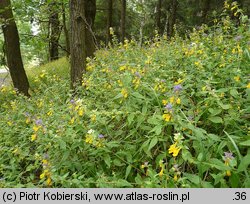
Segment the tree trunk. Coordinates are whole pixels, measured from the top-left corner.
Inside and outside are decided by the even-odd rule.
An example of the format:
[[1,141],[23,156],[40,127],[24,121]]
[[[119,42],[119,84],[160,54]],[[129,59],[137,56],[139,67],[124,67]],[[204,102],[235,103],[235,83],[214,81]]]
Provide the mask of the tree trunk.
[[70,40],[71,62],[71,88],[75,88],[77,84],[81,82],[82,78],[82,76],[86,71],[86,53],[85,42],[86,38],[85,15],[85,0],[70,0],[70,22],[71,28],[70,26],[71,35]]
[[63,28],[65,37],[66,51],[66,56],[69,57],[70,53],[70,48],[69,33],[67,27],[66,21],[66,17],[65,6],[63,2],[62,5],[62,14]]
[[0,3],[0,18],[2,18],[3,23],[2,27],[4,36],[6,52],[7,62],[14,87],[21,93],[22,93],[27,96],[29,96],[28,90],[29,88],[29,83],[25,72],[21,55],[20,47],[19,36],[16,24],[13,15],[10,0],[1,0]]
[[121,0],[122,4],[121,5],[121,42],[124,43],[125,38],[125,34],[126,18],[126,0]]
[[85,8],[86,26],[86,37],[85,41],[86,45],[86,57],[93,57],[95,52],[96,48],[93,29],[94,29],[94,24],[96,12],[96,0],[85,0],[85,4],[86,4]]
[[177,0],[172,0],[171,5],[171,12],[169,20],[169,24],[168,35],[170,37],[172,37],[174,33],[174,25],[176,24],[176,20],[177,8],[178,4]]
[[158,2],[156,8],[156,23],[157,29],[160,34],[162,33],[162,29],[161,18],[161,14],[162,4],[162,0],[158,0]]
[[107,3],[107,31],[106,42],[107,46],[111,41],[113,39],[111,39],[112,37],[110,33],[110,29],[112,26],[113,10],[113,0],[108,0]]
[[202,19],[202,23],[206,23],[209,10],[210,10],[211,0],[205,0],[204,3],[203,8]]
[[49,47],[49,59],[50,61],[57,60],[59,57],[59,49],[58,49],[60,34],[60,26],[59,15],[57,6],[58,6],[55,0],[53,0],[49,5],[49,26],[50,30]]

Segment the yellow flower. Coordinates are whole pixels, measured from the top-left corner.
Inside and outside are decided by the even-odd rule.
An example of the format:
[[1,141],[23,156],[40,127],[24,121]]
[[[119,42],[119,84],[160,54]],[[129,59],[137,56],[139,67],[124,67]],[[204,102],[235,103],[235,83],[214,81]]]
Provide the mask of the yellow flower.
[[183,81],[183,79],[179,79],[175,82],[173,83],[176,85],[181,84]]
[[26,118],[26,124],[29,124],[31,120],[29,119],[31,118]]
[[45,173],[43,172],[44,173],[40,174],[40,179],[43,179],[45,177]]
[[51,110],[47,112],[47,115],[50,116],[52,115],[53,111]]
[[162,103],[165,107],[167,104],[167,100],[162,100]]
[[6,123],[10,126],[12,126],[14,124],[10,121],[9,121]]
[[170,99],[170,103],[173,104],[175,100],[175,97],[171,97]]
[[18,148],[16,148],[11,152],[14,154],[16,154],[18,152]]
[[179,152],[181,149],[181,147],[177,147],[177,142],[173,143],[175,144],[172,144],[168,150],[169,152],[170,155],[171,153],[174,157],[178,156]]
[[240,77],[239,76],[235,76],[234,79],[237,83],[238,82],[240,81]]
[[178,178],[177,174],[175,174],[173,180],[174,178],[175,183],[178,179]]
[[94,139],[92,135],[88,134],[86,136],[85,142],[91,144],[92,144]]
[[167,113],[166,114],[162,114],[164,115],[162,116],[165,121],[168,122],[171,120],[171,115]]
[[42,161],[43,165],[48,165],[48,160],[44,159]]
[[162,177],[164,169],[162,167],[160,173],[159,171],[159,176]]
[[128,97],[128,92],[124,87],[121,91],[121,93],[125,99],[126,98]]
[[230,177],[231,175],[231,171],[229,170],[226,171],[226,176]]
[[34,132],[37,132],[40,128],[40,126],[34,125],[33,128]]
[[96,116],[97,115],[93,114],[91,116],[91,121],[95,122],[96,120]]
[[249,84],[245,87],[249,89],[250,87],[250,83],[247,83]]
[[181,104],[181,99],[179,98],[177,98],[176,102],[177,104]]
[[47,186],[51,186],[52,185],[52,181],[50,177],[46,180],[46,182]]
[[74,117],[72,118],[71,119],[70,121],[69,124],[73,124],[75,122],[75,118]]
[[78,113],[79,116],[83,116],[84,112],[84,111],[81,107],[78,112]]
[[37,139],[37,135],[36,134],[32,134],[31,139],[31,141],[33,141]]

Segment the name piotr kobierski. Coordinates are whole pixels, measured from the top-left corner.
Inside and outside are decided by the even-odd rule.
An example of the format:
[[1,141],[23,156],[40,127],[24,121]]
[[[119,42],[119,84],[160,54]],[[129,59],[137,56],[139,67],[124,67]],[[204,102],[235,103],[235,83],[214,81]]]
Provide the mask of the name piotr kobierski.
[[26,192],[20,192],[19,194],[19,198],[20,202],[22,200],[42,200],[46,201],[53,200],[73,200],[71,201],[78,200],[89,200],[87,192],[83,193],[84,192],[74,193],[57,192],[53,192],[47,191],[49,192],[38,193],[34,192],[30,193]]

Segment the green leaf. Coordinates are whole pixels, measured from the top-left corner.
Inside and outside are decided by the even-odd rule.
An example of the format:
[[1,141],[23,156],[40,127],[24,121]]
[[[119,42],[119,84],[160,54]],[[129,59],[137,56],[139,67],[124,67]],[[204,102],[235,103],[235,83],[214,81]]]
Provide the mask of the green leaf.
[[132,167],[130,164],[128,167],[127,165],[126,171],[125,178],[126,180],[131,171]]
[[238,96],[238,91],[236,89],[232,89],[231,88],[230,93],[234,98],[237,98]]
[[215,116],[214,117],[210,117],[208,118],[211,122],[216,123],[223,123],[223,121],[221,117]]
[[229,179],[230,184],[231,182],[231,187],[234,188],[240,187],[239,186],[240,179],[238,174],[232,173],[232,174]]
[[131,184],[127,181],[123,179],[118,179],[116,184],[118,188],[119,187],[131,187],[129,188],[133,187],[132,184]]
[[154,132],[155,132],[156,135],[160,135],[162,131],[162,126],[160,125],[155,126],[149,133]]
[[131,125],[134,119],[135,115],[133,114],[129,114],[128,119],[127,117],[128,123],[128,125]]
[[238,168],[238,172],[241,172],[246,170],[250,164],[250,150],[249,153],[244,157],[242,159],[240,163]]
[[250,146],[250,140],[249,140],[239,143],[240,145],[245,146]]
[[135,97],[135,98],[144,99],[146,98],[144,96],[137,92],[133,92],[131,95]]
[[187,173],[184,173],[184,176],[187,177],[188,180],[193,183],[197,185],[201,184],[201,180],[202,181],[200,177],[199,176]]
[[146,114],[147,112],[147,105],[144,105],[142,109],[142,114]]
[[211,158],[209,163],[205,162],[203,163],[210,165],[212,167],[222,171],[230,170],[230,167],[225,165],[221,160],[214,158],[212,160]]
[[58,142],[59,142],[60,147],[62,150],[66,150],[66,142],[60,139]]
[[113,163],[115,166],[119,166],[120,167],[124,165],[119,159],[115,159],[114,158]]
[[109,155],[107,153],[106,156],[105,154],[103,158],[107,166],[110,168],[111,164],[111,159]]
[[148,149],[149,152],[157,143],[158,141],[158,138],[157,137],[153,137],[153,138],[150,143]]
[[221,109],[217,109],[209,108],[208,110],[211,114],[211,116],[215,116],[221,113],[223,111]]
[[231,105],[229,104],[225,104],[219,103],[219,105],[220,105],[222,109],[226,110],[230,109]]
[[159,122],[158,118],[153,116],[154,117],[151,117],[146,121],[150,124],[155,125],[159,124]]

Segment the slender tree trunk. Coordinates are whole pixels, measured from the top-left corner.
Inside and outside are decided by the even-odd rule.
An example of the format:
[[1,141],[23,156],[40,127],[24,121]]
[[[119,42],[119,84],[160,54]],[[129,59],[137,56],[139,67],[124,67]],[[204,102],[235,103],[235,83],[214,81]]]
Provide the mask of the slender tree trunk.
[[58,49],[60,34],[60,26],[59,15],[56,1],[54,0],[49,4],[50,11],[49,16],[50,31],[49,46],[49,55],[50,61],[57,60],[59,57],[59,47]]
[[107,46],[110,41],[111,43],[112,38],[111,40],[112,37],[110,33],[110,29],[112,26],[113,10],[113,0],[108,0],[107,3],[107,31],[106,42]]
[[0,18],[2,18],[3,22],[3,23],[2,27],[4,36],[6,52],[7,59],[7,63],[9,68],[11,77],[15,88],[21,93],[22,93],[27,96],[29,96],[28,90],[29,88],[29,84],[23,65],[20,48],[19,36],[16,24],[13,15],[10,0],[0,0]]
[[62,14],[63,28],[65,37],[66,51],[66,56],[69,57],[70,53],[70,46],[69,33],[67,28],[66,17],[65,6],[63,2],[62,4]]
[[125,39],[125,35],[126,19],[126,0],[121,0],[121,4],[122,2],[121,7],[121,41],[123,44]]
[[162,0],[158,0],[158,2],[156,8],[156,23],[157,29],[159,33],[162,33],[162,29],[161,18],[161,14],[162,4]]
[[172,37],[174,33],[174,25],[176,24],[176,20],[177,8],[178,4],[177,0],[172,0],[171,5],[171,12],[169,20],[169,27],[168,32],[169,30],[168,35],[170,37]]
[[77,84],[81,82],[82,78],[82,76],[86,71],[86,53],[85,42],[86,38],[85,13],[85,0],[70,0],[70,26],[71,24],[70,31],[71,35],[70,40],[71,62],[71,88],[75,88]]
[[89,57],[93,57],[96,49],[95,41],[94,36],[95,38],[94,34],[93,29],[94,31],[94,24],[96,12],[96,0],[85,0],[85,4],[86,4],[85,8],[86,26],[86,37],[85,41],[86,45],[86,56]]

